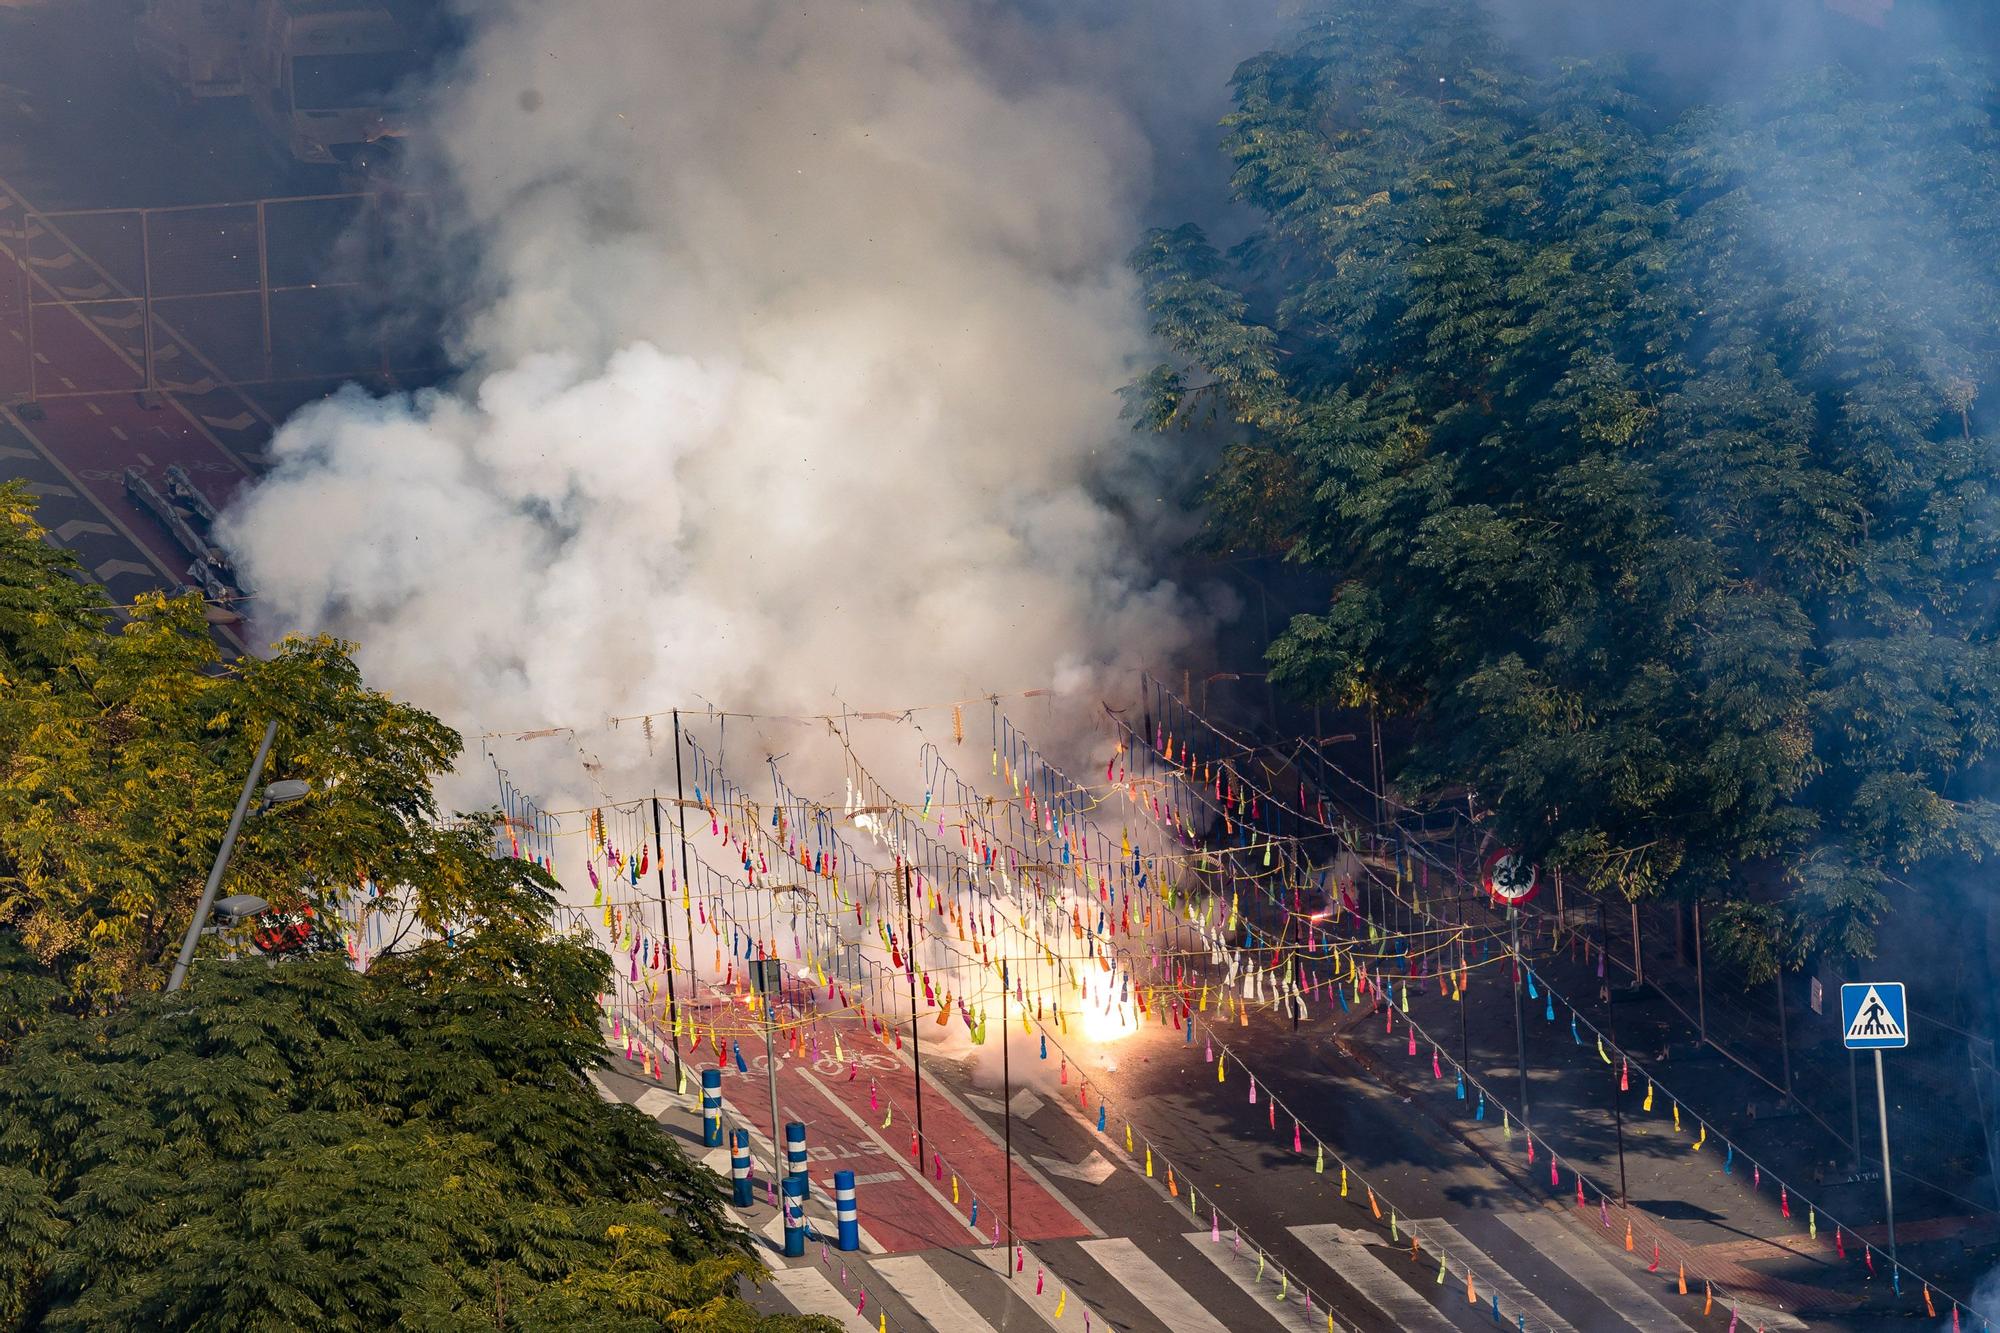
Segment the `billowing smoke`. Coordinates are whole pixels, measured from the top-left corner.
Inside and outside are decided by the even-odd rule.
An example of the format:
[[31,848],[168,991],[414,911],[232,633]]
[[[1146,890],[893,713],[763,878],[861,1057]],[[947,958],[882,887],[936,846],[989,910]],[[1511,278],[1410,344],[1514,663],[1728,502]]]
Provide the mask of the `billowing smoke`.
[[[1150,169],[1156,139],[1183,165],[1193,125],[1214,125],[1231,65],[1266,34],[1214,41],[1200,3],[1149,6],[1142,22],[918,0],[808,4],[513,0],[481,7],[459,68],[430,98],[432,121],[417,176],[462,262],[453,387],[381,399],[353,389],[299,414],[273,442],[274,472],[227,515],[226,534],[256,592],[261,631],[329,630],[357,640],[371,680],[467,726],[522,727],[582,722],[699,699],[737,707],[823,711],[835,696],[871,709],[1032,686],[1094,686],[1109,669],[1173,661],[1198,641],[1206,615],[1151,557],[1177,539],[1170,479],[1119,422],[1116,392],[1144,354],[1144,319],[1122,261],[1159,186]],[[1195,67],[1176,70],[1140,58],[1172,47]],[[1199,79],[1196,94],[1168,104],[1158,88]]]

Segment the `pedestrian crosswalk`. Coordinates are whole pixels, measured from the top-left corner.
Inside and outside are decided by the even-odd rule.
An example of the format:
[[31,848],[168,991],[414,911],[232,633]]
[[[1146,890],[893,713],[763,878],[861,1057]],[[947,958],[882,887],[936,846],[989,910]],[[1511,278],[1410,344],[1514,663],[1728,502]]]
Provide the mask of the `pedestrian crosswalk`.
[[[1507,1328],[1524,1327],[1534,1333],[1689,1333],[1714,1327],[1695,1301],[1676,1311],[1671,1291],[1552,1211],[1415,1221],[1424,1261],[1411,1263],[1376,1230],[1315,1223],[1276,1229],[1266,1243],[1287,1247],[1285,1254],[1261,1255],[1255,1245],[1212,1230],[1061,1242],[1032,1247],[1023,1256],[1004,1246],[837,1258],[844,1285],[851,1270],[878,1302],[891,1301],[890,1325],[952,1333],[1064,1333],[1089,1327],[1148,1333],[1368,1333],[1466,1333],[1493,1328],[1492,1300],[1497,1294]],[[793,1311],[829,1315],[854,1329],[852,1301],[816,1273],[810,1256],[802,1267],[780,1271],[774,1287]],[[1465,1298],[1465,1265],[1473,1268],[1478,1301]],[[1451,1256],[1446,1282],[1437,1281],[1439,1253]],[[1292,1274],[1285,1286],[1277,1278],[1280,1263]],[[862,1327],[878,1317],[872,1305]]]

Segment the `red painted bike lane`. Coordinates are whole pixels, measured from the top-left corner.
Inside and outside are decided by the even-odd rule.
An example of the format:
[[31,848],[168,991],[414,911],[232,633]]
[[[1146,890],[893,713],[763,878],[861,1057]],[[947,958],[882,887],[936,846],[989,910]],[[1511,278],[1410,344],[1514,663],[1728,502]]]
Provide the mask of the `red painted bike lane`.
[[[1006,1157],[991,1132],[958,1109],[928,1076],[923,1081],[925,1159],[920,1166],[913,1156],[916,1081],[909,1062],[869,1032],[857,1017],[843,1015],[820,1020],[817,1053],[799,1057],[780,1050],[777,1080],[781,1119],[806,1123],[813,1185],[830,1193],[835,1169],[856,1171],[860,1224],[890,1253],[993,1243],[996,1222],[1005,1238]],[[1013,1182],[1014,1232],[1025,1242],[1091,1236],[1090,1226],[1035,1180],[1016,1162]],[[762,1039],[737,1037],[748,1072],[738,1071],[732,1051],[722,1062],[724,1100],[734,1115],[769,1134],[770,1106]],[[684,1042],[683,1053],[700,1067],[715,1067],[713,1046],[695,1052]],[[706,1027],[721,1005],[688,1014]],[[976,1227],[971,1220],[975,1199],[979,1208]]]

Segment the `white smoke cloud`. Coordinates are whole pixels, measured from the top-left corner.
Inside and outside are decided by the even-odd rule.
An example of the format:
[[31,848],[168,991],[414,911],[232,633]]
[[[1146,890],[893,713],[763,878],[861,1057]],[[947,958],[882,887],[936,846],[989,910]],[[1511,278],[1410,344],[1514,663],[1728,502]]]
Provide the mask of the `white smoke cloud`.
[[[834,693],[867,709],[1039,685],[1092,686],[1108,668],[1172,662],[1200,638],[1201,615],[1146,557],[1171,532],[1167,491],[1116,418],[1116,392],[1146,352],[1134,283],[1123,268],[1148,191],[1149,135],[1109,78],[1101,91],[1068,60],[1038,72],[1016,15],[997,42],[984,4],[884,0],[817,3],[510,0],[485,6],[459,73],[436,93],[428,168],[451,237],[474,271],[455,351],[466,372],[453,390],[379,399],[353,389],[300,413],[273,441],[274,472],[226,515],[225,536],[257,594],[260,630],[325,629],[356,639],[370,680],[475,730],[575,723],[702,698],[733,707],[823,711]],[[1206,48],[1201,105],[1220,104],[1231,55]]]

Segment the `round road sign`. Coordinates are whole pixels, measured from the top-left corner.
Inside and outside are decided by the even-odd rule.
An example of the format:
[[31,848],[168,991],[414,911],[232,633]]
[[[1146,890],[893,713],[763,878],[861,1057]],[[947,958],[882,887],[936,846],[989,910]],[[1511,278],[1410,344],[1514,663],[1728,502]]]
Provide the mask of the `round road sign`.
[[1485,888],[1497,901],[1510,906],[1524,903],[1534,896],[1539,883],[1537,868],[1512,849],[1502,847],[1489,854],[1483,864],[1483,880]]

